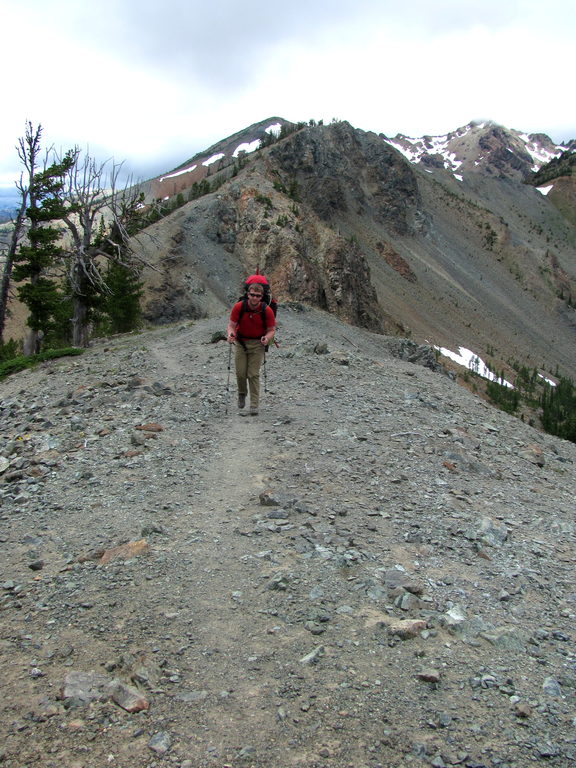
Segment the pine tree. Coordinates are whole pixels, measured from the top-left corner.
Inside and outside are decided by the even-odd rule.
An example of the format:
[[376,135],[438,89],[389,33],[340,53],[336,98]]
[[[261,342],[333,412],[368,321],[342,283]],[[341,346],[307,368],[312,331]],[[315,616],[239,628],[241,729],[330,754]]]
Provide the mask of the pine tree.
[[105,324],[107,333],[126,333],[138,328],[141,320],[141,308],[140,303],[143,285],[134,269],[129,267],[114,260],[109,260],[105,278],[109,291],[103,303],[102,310],[107,317]]
[[107,267],[103,277],[103,286],[100,323],[104,333],[126,333],[139,327],[141,319],[141,308],[140,301],[143,294],[143,284],[140,280],[137,266],[133,261],[128,239],[141,230],[144,194],[132,193],[124,193],[120,198],[115,208],[116,215],[109,229],[105,225],[102,219],[95,242],[100,254],[108,257]]
[[29,221],[26,244],[22,245],[14,258],[15,263],[12,274],[12,280],[22,283],[17,290],[20,299],[29,309],[27,323],[31,330],[25,349],[26,353],[36,353],[40,351],[42,336],[50,333],[61,296],[55,276],[55,271],[63,254],[60,229],[50,224],[62,219],[68,211],[60,198],[64,178],[75,162],[74,153],[69,152],[59,161],[40,171],[36,169],[40,146],[41,126],[35,133],[29,123],[25,142],[26,160],[29,176],[27,217]]
[[572,381],[561,377],[556,387],[546,386],[541,399],[543,427],[547,432],[576,443],[576,389]]

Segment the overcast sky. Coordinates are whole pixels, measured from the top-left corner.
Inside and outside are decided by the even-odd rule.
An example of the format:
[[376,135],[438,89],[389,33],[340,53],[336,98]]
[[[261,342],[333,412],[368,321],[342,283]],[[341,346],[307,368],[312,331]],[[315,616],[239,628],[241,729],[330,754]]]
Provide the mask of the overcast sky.
[[547,133],[556,143],[576,138],[576,115],[572,99],[576,42],[576,3],[572,0],[363,0],[53,0],[0,0],[2,84],[2,117],[0,121],[0,186],[11,185],[21,172],[15,148],[27,120],[43,126],[44,143],[64,149],[77,145],[102,160],[112,156],[142,180],[166,171],[219,140],[267,117],[278,116],[294,121],[345,119],[355,127],[392,136],[400,132],[413,137],[444,134],[477,119],[488,119],[522,131]]

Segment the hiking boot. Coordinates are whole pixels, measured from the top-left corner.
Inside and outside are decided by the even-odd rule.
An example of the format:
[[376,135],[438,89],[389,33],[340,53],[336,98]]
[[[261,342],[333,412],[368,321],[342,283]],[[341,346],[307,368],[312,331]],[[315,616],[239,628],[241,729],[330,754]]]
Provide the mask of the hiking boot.
[[239,394],[238,397],[238,408],[242,410],[245,406],[246,400],[246,395],[244,394]]
[[250,409],[250,416],[257,416],[258,414],[258,407],[251,406]]

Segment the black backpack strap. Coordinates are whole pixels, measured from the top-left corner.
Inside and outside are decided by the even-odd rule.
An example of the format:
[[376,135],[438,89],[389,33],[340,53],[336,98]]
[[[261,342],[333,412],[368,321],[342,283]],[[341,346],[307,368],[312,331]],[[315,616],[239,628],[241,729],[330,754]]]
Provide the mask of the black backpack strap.
[[247,310],[247,301],[248,301],[246,296],[244,296],[240,299],[241,303],[242,301],[238,319],[238,325],[243,315]]
[[243,315],[247,310],[247,295],[240,298],[241,304],[237,323],[236,336],[237,340],[246,352],[246,346],[243,340],[240,335],[239,330],[241,320]]

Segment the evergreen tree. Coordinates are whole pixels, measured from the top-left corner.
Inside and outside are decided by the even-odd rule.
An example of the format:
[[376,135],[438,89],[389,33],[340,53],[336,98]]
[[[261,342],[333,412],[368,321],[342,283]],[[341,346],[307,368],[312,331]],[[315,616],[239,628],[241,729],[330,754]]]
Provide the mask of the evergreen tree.
[[[138,324],[140,315],[139,303],[142,289],[135,266],[137,258],[130,246],[130,238],[142,229],[143,194],[128,181],[121,191],[116,187],[121,165],[114,164],[109,173],[106,162],[100,165],[88,156],[80,162],[80,151],[76,148],[46,167],[55,154],[49,149],[43,170],[39,169],[41,126],[34,130],[28,122],[25,138],[20,140],[20,156],[28,172],[28,185],[20,184],[22,196],[21,214],[16,227],[18,235],[24,230],[24,219],[29,223],[25,239],[14,238],[13,247],[14,257],[2,276],[0,295],[0,342],[10,280],[19,282],[18,297],[28,306],[30,333],[24,349],[25,354],[39,353],[42,338],[46,344],[70,344],[87,347],[91,327],[107,312],[112,330],[129,329]],[[65,225],[70,236],[64,241],[61,236]],[[105,269],[108,262],[114,262],[113,267]],[[100,214],[100,225],[95,224]]]
[[67,211],[60,198],[64,178],[76,160],[72,152],[68,152],[61,161],[56,162],[41,171],[36,170],[40,145],[41,127],[35,133],[29,123],[26,138],[26,160],[29,173],[28,200],[29,204],[26,210],[29,225],[26,244],[22,245],[14,258],[15,263],[12,274],[13,281],[23,283],[18,289],[18,297],[29,309],[27,324],[32,330],[24,351],[30,354],[40,352],[42,335],[50,333],[61,296],[55,276],[55,272],[63,253],[60,243],[61,233],[59,228],[50,223],[63,219]]
[[55,307],[50,324],[43,338],[43,346],[47,349],[56,349],[68,347],[72,344],[72,334],[71,319],[73,310],[72,306],[71,293],[67,285],[60,285],[60,295],[59,300]]
[[520,403],[520,394],[517,389],[512,389],[503,385],[496,381],[489,381],[486,384],[486,392],[491,401],[500,408],[505,411],[512,414],[516,412]]
[[141,319],[141,308],[140,301],[143,294],[143,284],[140,280],[137,267],[132,258],[132,254],[128,244],[130,237],[134,236],[142,227],[144,193],[125,194],[121,196],[115,209],[117,213],[108,231],[102,219],[95,244],[101,255],[106,255],[108,259],[106,271],[103,276],[102,302],[99,308],[101,312],[101,326],[104,333],[123,333],[131,331],[139,327]]
[[572,381],[561,377],[556,387],[547,385],[541,399],[542,411],[542,425],[547,432],[576,443],[576,389]]
[[102,309],[107,319],[104,324],[107,333],[124,333],[129,332],[139,327],[141,319],[141,308],[140,301],[143,291],[143,285],[134,269],[115,260],[109,260],[105,277],[105,281],[109,291],[103,302]]

